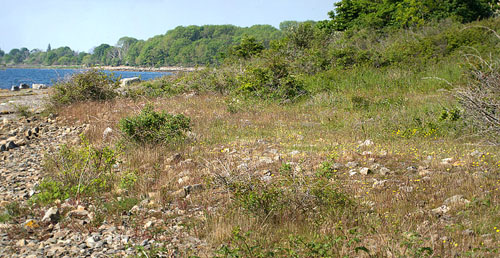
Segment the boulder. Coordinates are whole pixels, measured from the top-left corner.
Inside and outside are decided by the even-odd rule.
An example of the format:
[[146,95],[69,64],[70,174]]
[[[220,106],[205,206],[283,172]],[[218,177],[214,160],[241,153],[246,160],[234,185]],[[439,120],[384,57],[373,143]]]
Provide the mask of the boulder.
[[32,84],[32,88],[36,90],[46,89],[48,88],[47,85],[43,84]]
[[29,89],[30,88],[28,84],[24,83],[20,83],[19,88],[22,89]]
[[19,86],[14,85],[11,87],[11,91],[19,91],[20,90]]
[[139,77],[133,77],[131,78],[125,78],[120,80],[120,87],[125,87],[135,83],[137,83],[141,81]]
[[60,215],[59,211],[57,207],[51,207],[50,209],[46,211],[44,217],[42,218],[42,222],[50,222],[55,223],[59,220],[60,216]]

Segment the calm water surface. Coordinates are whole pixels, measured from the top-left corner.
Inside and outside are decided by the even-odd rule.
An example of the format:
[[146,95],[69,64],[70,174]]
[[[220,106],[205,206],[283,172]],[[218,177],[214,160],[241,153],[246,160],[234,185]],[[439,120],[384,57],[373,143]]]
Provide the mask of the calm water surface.
[[[31,86],[33,83],[40,84],[53,85],[53,83],[68,77],[73,74],[86,71],[82,69],[14,69],[10,69],[0,70],[0,89],[10,89],[12,85],[18,85],[21,83],[25,83]],[[168,72],[146,72],[124,71],[104,71],[107,73],[112,73],[116,76],[121,76],[122,78],[139,77],[143,80],[147,80],[173,74]]]

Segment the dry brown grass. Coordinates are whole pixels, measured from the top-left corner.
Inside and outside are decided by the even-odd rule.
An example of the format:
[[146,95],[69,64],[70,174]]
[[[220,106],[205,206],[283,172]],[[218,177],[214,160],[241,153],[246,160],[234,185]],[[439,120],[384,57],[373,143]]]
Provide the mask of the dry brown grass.
[[[230,114],[223,98],[216,95],[181,96],[148,100],[120,100],[102,103],[82,103],[65,108],[59,114],[68,122],[89,123],[91,129],[85,134],[93,144],[103,144],[102,133],[107,126],[114,130],[108,144],[117,144],[121,139],[117,123],[122,117],[139,112],[146,102],[153,102],[156,108],[189,116],[192,120],[194,139],[189,143],[172,147],[138,146],[127,148],[123,157],[125,168],[139,172],[139,183],[130,194],[144,197],[153,192],[160,205],[187,210],[197,206],[206,212],[206,220],[197,223],[190,232],[209,241],[214,249],[232,239],[231,233],[235,227],[254,232],[249,238],[263,246],[286,245],[289,235],[298,235],[312,240],[314,234],[344,237],[339,244],[334,245],[334,254],[356,256],[363,254],[353,251],[356,246],[365,246],[373,256],[418,256],[419,248],[430,247],[434,256],[447,257],[458,255],[493,257],[499,246],[500,210],[499,150],[493,147],[473,145],[451,135],[405,138],[393,135],[393,128],[383,128],[390,122],[396,122],[407,116],[410,108],[438,100],[440,96],[423,96],[417,94],[408,96],[409,108],[379,110],[377,116],[368,116],[372,111],[342,108],[338,105],[325,104],[331,96],[316,96],[317,100],[291,106],[281,106],[273,104],[252,106]],[[229,178],[243,178],[253,175],[261,176],[265,173],[277,174],[284,162],[295,162],[300,168],[295,176],[307,178],[316,173],[321,163],[328,160],[345,164],[349,161],[357,161],[362,167],[378,163],[390,169],[393,173],[384,176],[379,174],[350,176],[346,167],[337,171],[332,181],[342,186],[342,190],[359,205],[359,210],[346,211],[342,216],[304,222],[293,217],[282,219],[288,223],[274,224],[251,215],[232,201],[233,193],[217,180],[219,174]],[[445,199],[455,195],[462,195],[471,202],[465,207],[454,208],[441,218],[430,211],[442,205]],[[185,199],[172,196],[172,192],[185,186],[200,183],[206,186],[204,190]],[[411,166],[427,170],[431,173],[426,176],[407,170]],[[376,144],[366,147],[357,146],[366,139],[372,139]],[[373,182],[387,180],[383,188],[373,188]],[[259,163],[260,157],[272,157],[273,163]],[[168,159],[178,152],[183,157],[179,162]],[[476,149],[484,153],[481,157],[469,155]],[[443,158],[452,158],[451,164],[440,164]],[[246,162],[249,169],[242,170],[237,167]],[[179,179],[186,176],[187,180],[179,184]],[[299,150],[300,154],[289,154],[294,150]],[[349,233],[355,227],[357,233]],[[363,155],[366,150],[372,153]]]

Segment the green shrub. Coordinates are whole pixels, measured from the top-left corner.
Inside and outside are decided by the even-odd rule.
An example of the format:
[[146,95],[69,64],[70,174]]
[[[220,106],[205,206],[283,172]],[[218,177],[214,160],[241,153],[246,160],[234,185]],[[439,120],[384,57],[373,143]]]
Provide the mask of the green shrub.
[[82,73],[75,74],[69,79],[65,81],[57,83],[52,87],[53,90],[49,98],[51,104],[55,106],[67,105],[78,102],[89,100],[95,101],[112,99],[118,95],[114,90],[119,87],[119,78],[116,78],[112,75],[107,74],[103,71],[93,69]]
[[122,132],[131,139],[139,143],[160,143],[167,144],[176,142],[184,139],[187,131],[190,131],[190,119],[182,114],[176,115],[172,115],[165,112],[155,112],[152,105],[147,105],[141,112],[140,114],[133,116],[121,119],[119,125]]
[[280,170],[281,176],[273,177],[270,182],[265,182],[259,178],[255,178],[249,181],[241,181],[233,182],[229,188],[233,192],[235,204],[252,215],[259,219],[276,223],[280,223],[287,220],[292,220],[296,221],[321,219],[316,215],[327,217],[337,215],[346,209],[352,207],[353,201],[346,195],[334,184],[330,183],[327,179],[319,177],[310,178],[301,180],[294,177],[291,172],[291,167],[284,165]]
[[72,197],[79,197],[90,196],[111,190],[116,176],[113,167],[118,162],[118,151],[108,147],[98,148],[91,145],[84,139],[82,144],[78,146],[74,146],[62,145],[59,152],[48,157],[44,163],[44,168],[47,173],[47,175],[37,188],[39,192],[33,196],[32,202],[37,203],[46,204],[58,199],[66,199]]
[[268,61],[261,67],[252,65],[248,67],[244,74],[239,76],[238,79],[240,87],[235,93],[264,99],[283,100],[293,100],[301,96],[306,94],[303,84],[293,75],[289,73],[289,67],[281,60],[276,60],[272,61]]

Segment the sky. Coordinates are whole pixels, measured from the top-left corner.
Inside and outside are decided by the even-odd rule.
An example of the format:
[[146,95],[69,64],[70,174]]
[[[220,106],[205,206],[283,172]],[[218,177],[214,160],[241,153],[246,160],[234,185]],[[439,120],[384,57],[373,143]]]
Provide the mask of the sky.
[[333,9],[334,0],[0,0],[0,48],[6,52],[14,48],[26,47],[31,50],[37,48],[44,51],[50,43],[52,49],[67,45],[73,50],[89,52],[92,48],[104,43],[115,45],[119,38],[127,36],[145,40],[156,35],[163,34],[178,26],[216,24],[231,24],[244,27],[260,24],[269,24],[278,28],[281,21],[289,20],[303,21],[308,20],[323,20],[328,19],[327,12]]

